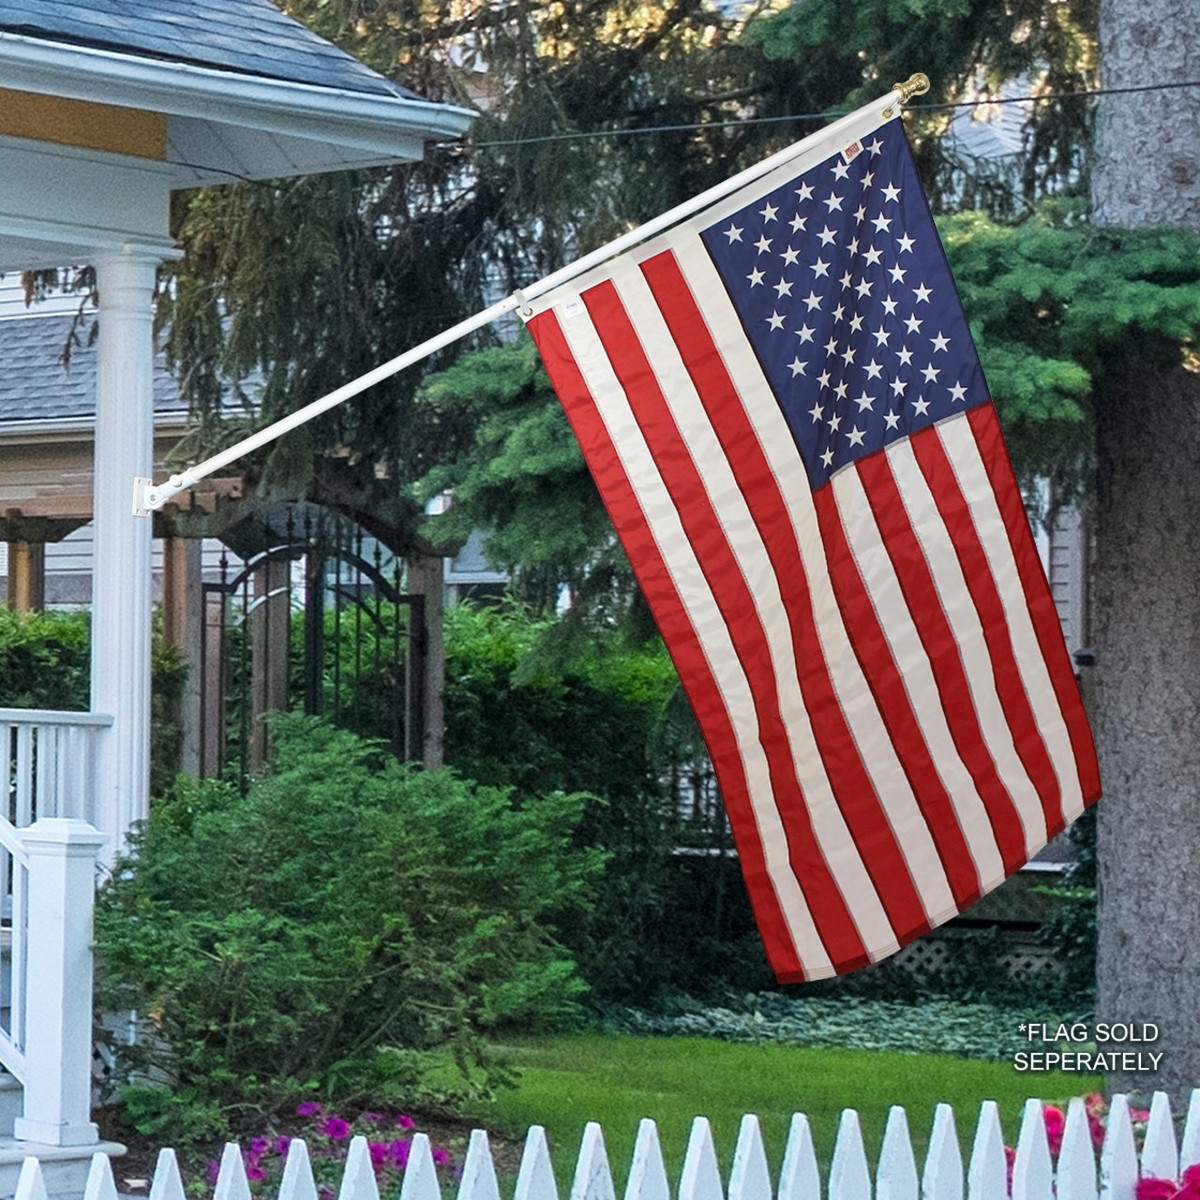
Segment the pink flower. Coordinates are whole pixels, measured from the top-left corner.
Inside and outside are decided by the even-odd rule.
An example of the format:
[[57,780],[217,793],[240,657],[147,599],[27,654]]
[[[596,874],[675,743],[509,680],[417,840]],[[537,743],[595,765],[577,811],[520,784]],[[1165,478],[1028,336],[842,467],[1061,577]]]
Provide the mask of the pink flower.
[[281,1157],[286,1158],[290,1148],[291,1138],[287,1136],[280,1136],[275,1140],[274,1147],[275,1153]]
[[1044,1119],[1049,1146],[1052,1155],[1057,1156],[1061,1148],[1062,1140],[1065,1127],[1065,1116],[1060,1108],[1047,1104],[1044,1108]]
[[265,1181],[267,1178],[267,1172],[256,1162],[247,1165],[246,1173],[248,1181]]
[[396,1117],[395,1122],[396,1127],[403,1129],[410,1130],[415,1127],[415,1123],[412,1117],[406,1114],[401,1114]]
[[388,1163],[389,1153],[389,1146],[384,1142],[368,1141],[368,1148],[374,1170],[378,1175]]
[[1200,1165],[1192,1165],[1184,1171],[1179,1193],[1181,1200],[1200,1200]]
[[408,1139],[397,1139],[390,1143],[388,1149],[392,1164],[398,1169],[403,1170],[407,1165],[410,1153],[410,1143]]
[[321,1105],[315,1101],[307,1101],[299,1105],[296,1110],[296,1116],[305,1117],[320,1115],[323,1110]]
[[207,1172],[207,1176],[209,1184],[215,1186],[219,1176],[220,1164],[219,1160],[213,1159],[208,1161]]
[[351,1135],[351,1126],[345,1119],[339,1116],[327,1116],[318,1125],[319,1132],[334,1140],[344,1140]]
[[451,1155],[444,1147],[436,1146],[432,1148],[432,1157],[436,1166],[443,1167],[449,1165],[451,1161]]
[[1143,1177],[1138,1181],[1135,1191],[1135,1200],[1174,1200],[1179,1191],[1178,1186],[1171,1180],[1154,1177]]
[[250,1155],[256,1159],[260,1157],[266,1152],[270,1145],[269,1139],[263,1136],[257,1136],[250,1140],[249,1151]]

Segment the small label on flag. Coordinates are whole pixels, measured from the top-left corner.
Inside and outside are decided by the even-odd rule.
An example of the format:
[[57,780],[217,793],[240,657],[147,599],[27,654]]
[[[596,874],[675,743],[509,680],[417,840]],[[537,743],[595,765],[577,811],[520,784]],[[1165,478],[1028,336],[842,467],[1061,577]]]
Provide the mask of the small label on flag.
[[842,150],[842,156],[845,162],[849,163],[855,159],[863,150],[863,146],[861,141],[857,140]]
[[563,303],[561,307],[561,311],[564,317],[573,318],[583,315],[585,311],[585,307],[581,299],[574,298]]

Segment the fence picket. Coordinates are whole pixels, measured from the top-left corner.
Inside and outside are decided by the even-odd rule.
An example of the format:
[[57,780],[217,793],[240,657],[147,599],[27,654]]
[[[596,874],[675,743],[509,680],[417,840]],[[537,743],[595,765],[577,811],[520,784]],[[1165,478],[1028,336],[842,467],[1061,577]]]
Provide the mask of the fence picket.
[[517,1178],[514,1200],[558,1200],[558,1190],[550,1157],[544,1127],[532,1126],[528,1131]]
[[458,1193],[458,1200],[501,1200],[495,1168],[486,1132],[482,1130],[472,1130],[470,1137]]
[[918,1174],[906,1112],[902,1106],[892,1106],[889,1111],[876,1172],[875,1191],[877,1200],[918,1200],[919,1194]]
[[91,1159],[83,1193],[83,1200],[117,1200],[118,1196],[110,1159],[106,1154],[96,1152]]
[[1192,1089],[1180,1147],[1180,1174],[1189,1167],[1200,1163],[1200,1088]]
[[[317,1200],[317,1192],[307,1145],[303,1139],[297,1138],[288,1143],[278,1200]],[[184,1200],[181,1192],[177,1200]],[[156,1200],[152,1193],[151,1200]]]
[[1069,1103],[1062,1143],[1057,1164],[1056,1191],[1057,1200],[1096,1200],[1097,1192],[1096,1161],[1083,1099],[1075,1097]]
[[869,1169],[867,1163],[858,1112],[846,1108],[841,1115],[830,1172],[829,1185],[829,1200],[870,1200],[872,1192]]
[[1160,1090],[1153,1094],[1141,1159],[1142,1175],[1174,1180],[1179,1177],[1179,1152],[1175,1134],[1168,1095]]
[[226,1143],[220,1162],[216,1186],[213,1200],[251,1200],[251,1195],[245,1170],[243,1156],[238,1146],[233,1143]]
[[366,1138],[360,1135],[351,1140],[338,1194],[338,1200],[380,1200],[378,1186]]
[[1127,1098],[1124,1094],[1116,1094],[1112,1098],[1106,1123],[1105,1136],[1100,1155],[1099,1192],[1100,1200],[1133,1200],[1139,1175],[1139,1164]]
[[765,1149],[757,1116],[746,1114],[742,1118],[734,1154],[728,1190],[728,1200],[772,1200],[773,1192]]
[[639,1123],[631,1165],[624,1196],[625,1200],[670,1200],[670,1189],[656,1124],[652,1119],[644,1118]]
[[23,1161],[14,1195],[13,1200],[49,1200],[48,1194],[40,1162],[36,1158],[28,1157]]
[[952,1107],[940,1102],[935,1109],[933,1126],[922,1179],[922,1192],[925,1200],[963,1200],[963,1166]]
[[809,1122],[806,1115],[798,1113],[792,1115],[779,1183],[778,1200],[820,1200],[821,1194],[820,1176]]
[[[872,1200],[903,1200],[1009,1200],[1008,1165],[997,1104],[987,1100],[981,1105],[965,1180],[953,1109],[945,1103],[937,1106],[923,1170],[919,1176],[905,1108],[890,1108],[873,1184],[857,1111],[842,1110],[832,1159],[827,1192],[823,1191],[808,1117],[797,1112],[791,1120],[776,1200]],[[1026,1101],[1012,1173],[1011,1200],[1134,1200],[1139,1177],[1178,1178],[1178,1171],[1200,1164],[1200,1088],[1192,1090],[1181,1140],[1177,1141],[1167,1094],[1154,1094],[1140,1166],[1127,1097],[1113,1096],[1098,1167],[1084,1100],[1071,1099],[1055,1171],[1040,1100]],[[708,1119],[698,1116],[693,1123],[677,1192],[671,1189],[656,1123],[641,1120],[623,1200],[773,1200],[772,1180],[758,1117],[745,1115],[740,1126],[726,1193]],[[585,1128],[569,1200],[616,1200],[601,1126],[593,1122]],[[533,1126],[526,1137],[513,1200],[560,1200],[543,1127]],[[475,1130],[470,1137],[456,1200],[503,1200],[487,1133]],[[398,1200],[442,1200],[428,1135],[414,1134]],[[351,1141],[337,1200],[381,1200],[368,1141],[358,1136]],[[306,1142],[295,1138],[287,1149],[277,1200],[319,1200]],[[252,1200],[243,1152],[231,1142],[223,1150],[213,1200]],[[187,1200],[174,1151],[164,1148],[158,1156],[148,1200]],[[99,1153],[92,1160],[80,1200],[120,1200],[109,1158]],[[41,1162],[31,1156],[24,1161],[12,1200],[50,1200]]]
[[578,1161],[570,1193],[570,1200],[615,1200],[615,1192],[601,1128],[597,1122],[588,1122],[585,1128]]
[[995,1101],[989,1100],[982,1103],[976,1129],[967,1173],[969,1200],[1007,1200],[1009,1190],[1007,1177],[1008,1167],[998,1106]]
[[413,1135],[401,1189],[400,1200],[442,1200],[429,1137],[423,1133],[417,1133]]
[[1053,1172],[1041,1100],[1029,1099],[1025,1103],[1014,1164],[1012,1194],[1013,1200],[1053,1200]]
[[723,1200],[723,1189],[710,1124],[705,1117],[696,1117],[693,1122],[684,1161],[678,1196],[680,1200]]

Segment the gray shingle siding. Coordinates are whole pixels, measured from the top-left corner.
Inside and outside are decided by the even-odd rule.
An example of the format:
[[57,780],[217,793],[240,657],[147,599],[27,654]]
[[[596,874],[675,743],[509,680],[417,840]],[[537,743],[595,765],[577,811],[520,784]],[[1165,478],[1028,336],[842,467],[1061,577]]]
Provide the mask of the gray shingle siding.
[[0,32],[213,68],[226,71],[378,95],[420,99],[415,93],[390,81],[275,8],[268,0],[92,0],[87,5],[60,0],[0,0]]

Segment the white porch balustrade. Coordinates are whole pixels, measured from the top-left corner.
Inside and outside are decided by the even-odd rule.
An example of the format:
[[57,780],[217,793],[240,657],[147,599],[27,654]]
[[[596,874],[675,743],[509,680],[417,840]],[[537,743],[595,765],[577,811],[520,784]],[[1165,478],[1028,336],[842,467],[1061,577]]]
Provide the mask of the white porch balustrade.
[[0,761],[5,794],[0,809],[0,1063],[23,1087],[22,1115],[16,1117],[12,1131],[17,1140],[49,1147],[90,1146],[97,1144],[97,1128],[90,1122],[92,1030],[92,920],[97,863],[102,853],[115,847],[121,831],[97,829],[94,769],[98,739],[113,720],[102,714],[0,709]]
[[98,737],[113,724],[113,717],[100,713],[0,708],[0,760],[8,763],[7,801],[0,815],[18,829],[45,817],[68,817],[89,822],[114,838],[125,830],[107,829],[103,814],[96,812],[94,786]]

